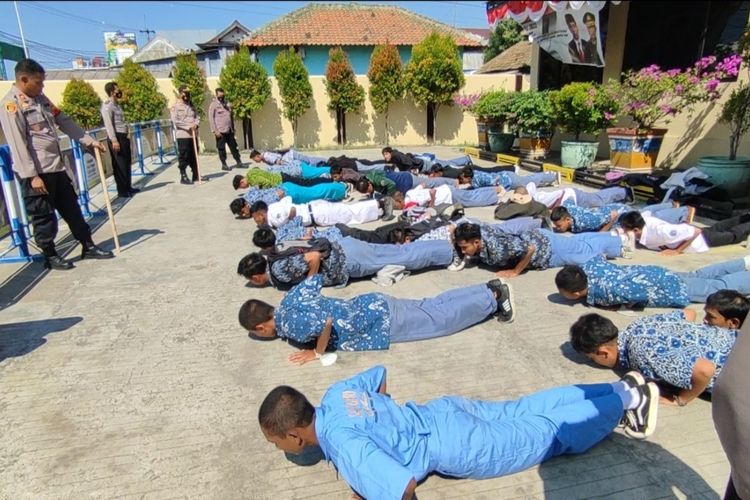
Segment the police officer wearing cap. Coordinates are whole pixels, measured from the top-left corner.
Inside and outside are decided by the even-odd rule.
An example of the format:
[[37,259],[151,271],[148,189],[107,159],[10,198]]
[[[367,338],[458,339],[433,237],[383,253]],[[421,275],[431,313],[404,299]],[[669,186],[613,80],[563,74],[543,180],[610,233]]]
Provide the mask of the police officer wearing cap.
[[117,101],[123,96],[116,82],[109,82],[104,86],[108,98],[102,105],[100,110],[107,135],[111,145],[110,150],[115,181],[119,197],[129,197],[140,191],[132,187],[132,159],[131,144],[128,134],[128,126],[125,120],[123,112]]
[[44,68],[34,60],[24,58],[15,65],[15,84],[0,102],[0,123],[12,154],[14,170],[20,182],[25,206],[33,227],[35,242],[43,252],[45,269],[72,269],[74,265],[58,255],[54,246],[58,225],[55,209],[59,212],[68,225],[73,235],[83,245],[82,258],[113,258],[113,253],[104,250],[93,243],[90,228],[83,218],[72,183],[72,176],[66,169],[57,135],[57,128],[74,140],[78,141],[84,146],[105,150],[104,146],[88,135],[69,117],[60,111],[43,93],[45,74]]

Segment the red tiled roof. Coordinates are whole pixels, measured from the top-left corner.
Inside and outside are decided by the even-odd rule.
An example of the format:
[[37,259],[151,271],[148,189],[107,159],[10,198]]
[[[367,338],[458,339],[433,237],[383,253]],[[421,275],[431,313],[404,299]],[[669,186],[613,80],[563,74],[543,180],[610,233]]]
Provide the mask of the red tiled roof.
[[312,3],[278,19],[255,31],[242,41],[249,46],[359,45],[376,45],[388,42],[394,45],[415,45],[433,31],[452,35],[458,46],[481,47],[480,37],[395,6],[364,4],[328,4]]

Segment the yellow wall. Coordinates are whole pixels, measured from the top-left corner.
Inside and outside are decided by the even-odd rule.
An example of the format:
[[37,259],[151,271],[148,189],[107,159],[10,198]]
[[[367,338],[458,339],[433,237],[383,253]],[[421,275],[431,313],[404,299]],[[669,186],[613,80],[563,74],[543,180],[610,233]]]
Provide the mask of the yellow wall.
[[[298,125],[298,147],[312,149],[339,148],[336,144],[335,115],[326,109],[328,99],[325,91],[324,78],[314,76],[310,78],[313,89],[313,106],[300,119]],[[281,102],[275,78],[271,78],[272,96],[262,109],[253,115],[253,136],[256,148],[267,149],[293,145],[292,125],[281,115]],[[426,109],[417,107],[409,98],[392,105],[389,115],[389,142],[394,145],[426,145]],[[473,145],[477,142],[476,123],[473,117],[454,106],[441,106],[436,127],[436,141],[443,144],[460,145]],[[375,112],[366,98],[364,109],[361,114],[348,114],[346,118],[348,146],[353,147],[385,144],[383,116]],[[495,75],[467,75],[463,93],[474,93],[490,88],[510,90],[515,89],[515,75],[499,74]],[[63,90],[68,81],[48,80],[45,84],[45,94],[54,102],[61,102]],[[176,96],[171,79],[157,79],[158,88],[167,98],[170,106],[174,101]],[[207,126],[200,128],[201,142],[212,147],[215,141]],[[89,80],[91,84],[104,100],[106,80]],[[0,95],[4,95],[11,86],[12,82],[0,81]],[[212,93],[218,84],[218,78],[208,78],[208,87]],[[357,77],[367,93],[369,86],[367,77]],[[524,77],[523,88],[528,88],[528,78]]]

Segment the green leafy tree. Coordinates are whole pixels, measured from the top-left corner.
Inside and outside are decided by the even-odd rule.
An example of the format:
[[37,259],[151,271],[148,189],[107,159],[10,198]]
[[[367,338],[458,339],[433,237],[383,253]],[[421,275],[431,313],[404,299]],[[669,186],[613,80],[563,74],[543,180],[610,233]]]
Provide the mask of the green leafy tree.
[[575,141],[579,141],[581,134],[597,135],[604,128],[610,126],[617,111],[616,103],[599,85],[587,82],[574,82],[564,86],[559,90],[550,92],[549,96],[553,114],[556,122],[560,127],[562,131],[575,134]]
[[159,90],[155,79],[152,74],[143,67],[129,59],[124,62],[122,70],[118,76],[116,82],[123,95],[119,102],[128,123],[154,120],[161,117],[167,105],[167,99]]
[[177,55],[175,63],[172,69],[172,82],[176,91],[180,86],[185,85],[190,89],[193,106],[199,115],[204,117],[205,113],[204,104],[206,95],[208,91],[205,75],[203,71],[198,65],[196,55],[192,53]]
[[436,119],[440,106],[444,104],[452,104],[453,95],[465,84],[465,80],[462,69],[462,62],[455,41],[448,35],[443,35],[433,32],[421,42],[412,48],[412,57],[406,67],[404,80],[406,88],[417,104],[426,105],[428,116],[428,124],[427,137],[430,142],[434,141]]
[[100,125],[102,121],[100,110],[102,101],[91,85],[87,82],[83,80],[79,80],[74,78],[68,82],[63,92],[63,99],[60,105],[60,109],[65,113],[70,116],[80,125],[85,129],[91,129]]
[[345,117],[346,113],[356,111],[361,108],[364,103],[364,88],[357,81],[352,67],[346,54],[341,47],[334,47],[329,52],[329,59],[326,69],[325,86],[326,92],[329,97],[328,109],[336,113],[337,131],[337,143],[346,144],[346,132]]
[[498,23],[492,33],[488,44],[484,51],[484,61],[485,63],[503,52],[510,47],[521,41],[525,38],[523,29],[521,25],[512,19],[507,19]]
[[300,56],[292,48],[281,51],[273,63],[273,70],[278,82],[282,103],[284,117],[290,121],[292,125],[295,143],[296,145],[298,119],[311,107],[313,91],[309,79],[309,75]]
[[271,84],[266,70],[260,63],[253,61],[246,46],[241,46],[239,51],[227,58],[225,65],[220,74],[219,86],[224,89],[226,98],[231,104],[235,117],[249,120],[250,141],[252,144],[252,124],[251,117],[252,113],[260,110],[271,95]]
[[370,82],[369,97],[375,111],[384,115],[385,127],[385,144],[389,145],[389,133],[388,118],[390,105],[394,102],[403,98],[404,91],[403,72],[402,62],[396,46],[389,44],[376,46],[372,54],[368,71],[368,77]]

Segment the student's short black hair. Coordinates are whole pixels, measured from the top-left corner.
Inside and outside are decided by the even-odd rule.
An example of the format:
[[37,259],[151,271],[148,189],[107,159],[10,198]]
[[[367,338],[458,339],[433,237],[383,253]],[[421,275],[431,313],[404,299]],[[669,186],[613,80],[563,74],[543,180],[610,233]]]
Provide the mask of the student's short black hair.
[[387,146],[383,148],[382,147],[381,154],[386,152],[391,153],[393,152],[393,149],[391,147]]
[[471,223],[462,223],[457,226],[454,235],[454,240],[456,243],[464,241],[470,241],[476,239],[481,239],[481,230],[479,225]]
[[471,179],[473,179],[474,173],[473,168],[469,166],[466,166],[461,169],[459,176],[464,177]]
[[591,313],[582,316],[570,327],[570,339],[572,346],[577,352],[585,354],[594,353],[602,345],[607,344],[617,339],[619,331],[612,321],[596,313]]
[[372,183],[365,177],[360,177],[362,178],[358,179],[355,185],[355,188],[359,193],[366,194],[368,193],[369,187]]
[[229,207],[232,213],[236,216],[240,217],[242,210],[248,202],[243,198],[236,198],[230,202]]
[[620,217],[619,222],[622,228],[626,230],[641,229],[645,226],[645,221],[642,215],[637,211],[631,211],[624,214]]
[[111,81],[106,84],[105,85],[104,89],[107,96],[112,96],[115,91],[116,88],[118,88],[118,84],[113,81]]
[[285,437],[288,431],[294,428],[301,428],[309,426],[313,421],[315,410],[312,404],[297,390],[288,386],[278,386],[267,395],[260,407],[258,417],[261,428],[271,435],[279,437]]
[[430,168],[429,173],[444,173],[445,170],[443,166],[439,164],[435,164]]
[[262,200],[258,200],[253,203],[250,207],[250,216],[253,216],[256,212],[261,211],[268,211],[268,204]]
[[587,276],[581,267],[576,265],[566,265],[559,271],[555,277],[555,283],[558,289],[573,293],[583,291],[588,287]]
[[248,155],[252,158],[256,156],[261,154],[258,150],[254,149],[250,152],[250,155]]
[[255,340],[273,340],[273,338],[255,336],[253,333],[258,325],[267,321],[273,318],[274,308],[265,302],[256,299],[252,299],[246,301],[240,308],[238,316],[240,325],[250,333],[250,337]]
[[406,239],[407,234],[405,228],[399,227],[395,227],[388,232],[387,237],[387,244],[394,244],[403,243]]
[[570,217],[570,214],[566,207],[561,206],[557,206],[551,211],[550,215],[550,219],[554,222],[556,222],[566,217]]
[[238,174],[233,177],[232,182],[233,188],[236,190],[240,188],[240,183],[244,177],[244,176]]
[[330,166],[330,174],[332,175],[337,174],[341,174],[343,170],[342,166],[338,164],[333,164],[335,165]]
[[713,293],[706,298],[706,307],[714,309],[727,319],[738,319],[740,328],[742,326],[750,309],[750,300],[736,290],[723,289]]
[[254,233],[252,239],[253,244],[258,248],[265,249],[273,247],[276,243],[276,237],[272,229],[268,226],[257,229]]
[[248,279],[254,276],[263,274],[267,272],[268,266],[266,259],[260,254],[256,252],[253,252],[243,257],[238,264],[237,273]]
[[219,87],[218,86],[215,90],[215,94],[219,92],[225,92],[223,88]]
[[44,69],[37,61],[27,58],[19,60],[15,66],[14,70],[16,78],[22,75],[30,76],[35,75],[46,74]]

